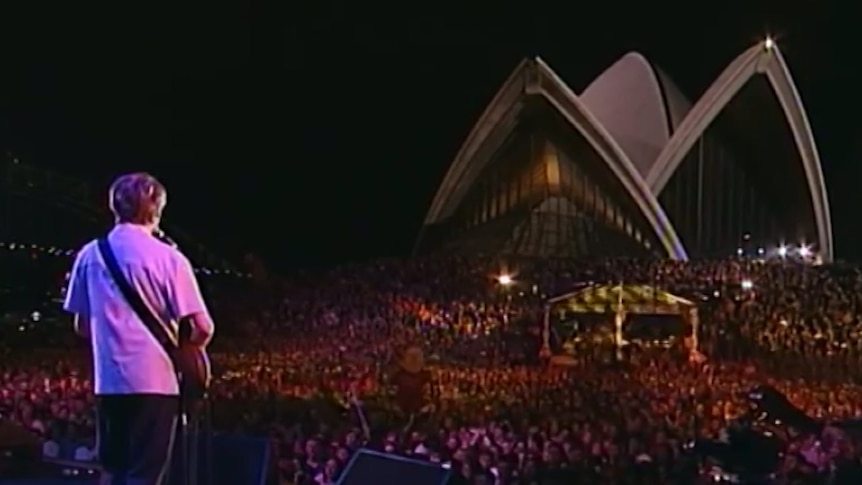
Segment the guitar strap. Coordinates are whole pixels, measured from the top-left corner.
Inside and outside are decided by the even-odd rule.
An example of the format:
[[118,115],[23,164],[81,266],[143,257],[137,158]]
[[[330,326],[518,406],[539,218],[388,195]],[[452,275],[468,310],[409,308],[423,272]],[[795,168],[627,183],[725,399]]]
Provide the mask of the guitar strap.
[[176,360],[177,346],[170,337],[167,331],[153,312],[146,304],[140,295],[132,286],[128,280],[123,274],[115,255],[106,236],[98,239],[98,247],[102,258],[108,270],[123,296],[144,325],[164,349],[171,361],[179,381],[181,378]]

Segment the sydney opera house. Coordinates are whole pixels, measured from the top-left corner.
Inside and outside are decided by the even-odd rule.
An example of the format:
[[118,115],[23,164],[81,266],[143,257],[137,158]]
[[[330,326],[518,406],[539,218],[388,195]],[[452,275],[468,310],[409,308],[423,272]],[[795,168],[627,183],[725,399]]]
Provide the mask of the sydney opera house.
[[686,97],[668,76],[638,53],[627,54],[598,76],[578,95],[540,58],[523,60],[491,101],[458,152],[429,209],[416,248],[418,253],[438,250],[560,258],[587,256],[651,256],[677,259],[722,257],[741,252],[744,244],[762,253],[783,243],[808,245],[824,262],[832,259],[833,246],[829,206],[819,158],[807,116],[782,54],[775,43],[769,39],[748,49],[731,62],[694,103]]

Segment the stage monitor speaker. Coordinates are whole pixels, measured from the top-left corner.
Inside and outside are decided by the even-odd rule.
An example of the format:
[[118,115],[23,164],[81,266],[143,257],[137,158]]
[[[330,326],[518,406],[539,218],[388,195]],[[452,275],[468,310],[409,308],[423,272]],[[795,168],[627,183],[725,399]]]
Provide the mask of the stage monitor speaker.
[[[246,484],[251,485],[265,485],[270,465],[270,442],[265,438],[253,437],[216,433],[212,440],[212,454],[204,460],[210,460],[211,466],[208,470],[201,472],[199,484],[226,485]],[[202,457],[206,457],[206,451],[202,451]],[[212,472],[212,476],[207,478],[208,472]],[[201,465],[206,467],[202,459]]]
[[[200,433],[190,438],[198,450],[195,460],[188,455],[184,455],[176,448],[172,462],[172,468],[168,485],[265,485],[270,465],[270,452],[268,439],[221,433]],[[187,479],[183,477],[185,466],[196,467],[196,472]]]
[[338,481],[336,485],[406,485],[444,485],[448,483],[451,471],[440,464],[406,458],[399,456],[361,449],[350,460]]

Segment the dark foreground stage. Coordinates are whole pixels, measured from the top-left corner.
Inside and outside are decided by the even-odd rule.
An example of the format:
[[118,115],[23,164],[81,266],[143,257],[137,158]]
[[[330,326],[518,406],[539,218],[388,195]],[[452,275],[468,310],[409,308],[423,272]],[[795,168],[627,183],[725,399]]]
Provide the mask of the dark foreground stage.
[[46,461],[20,470],[5,469],[5,473],[0,473],[0,485],[95,485],[98,481],[98,472],[92,464],[75,464],[71,462],[50,462]]
[[95,485],[98,483],[98,479],[94,478],[84,479],[75,479],[53,478],[48,477],[44,478],[16,479],[4,480],[6,479],[0,479],[0,485],[68,485],[72,484],[79,485]]
[[[264,485],[270,464],[269,441],[262,438],[216,433],[204,440],[196,441],[200,449],[195,460],[182,455],[175,455],[169,475],[168,483],[182,483],[177,479],[184,475],[182,463],[196,462],[195,471],[186,472],[197,476],[194,482],[215,485]],[[0,467],[0,485],[92,485],[98,482],[98,466],[91,463],[76,462],[66,460],[42,461],[37,458],[36,462],[29,460],[25,461],[13,460],[14,468]]]

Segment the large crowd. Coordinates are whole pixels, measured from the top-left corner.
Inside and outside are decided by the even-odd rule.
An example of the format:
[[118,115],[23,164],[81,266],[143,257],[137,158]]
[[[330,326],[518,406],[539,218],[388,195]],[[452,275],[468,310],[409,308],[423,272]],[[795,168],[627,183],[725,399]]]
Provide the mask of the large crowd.
[[[211,394],[213,426],[229,432],[266,436],[273,452],[271,475],[274,483],[332,484],[357,448],[367,447],[447,464],[464,484],[636,483],[691,483],[691,469],[711,462],[693,458],[686,443],[721,437],[731,423],[750,409],[743,394],[755,385],[770,385],[786,394],[792,403],[816,419],[833,420],[862,416],[862,387],[858,370],[862,361],[862,272],[852,267],[738,259],[686,263],[642,260],[564,261],[502,261],[491,258],[436,258],[353,265],[322,273],[228,285],[203,281],[219,328],[211,351],[218,376]],[[43,437],[45,456],[93,460],[93,406],[87,344],[73,341],[71,327],[61,319],[49,332],[64,335],[56,347],[28,328],[16,340],[4,339],[0,369],[0,415],[10,417]],[[699,303],[699,359],[692,359],[691,339],[679,334],[661,346],[634,333],[622,362],[605,345],[580,346],[559,366],[540,356],[544,301],[583,284],[617,284],[622,281],[650,285]],[[783,483],[859,472],[857,444],[848,434],[831,440],[790,431],[781,435],[784,452],[777,470]],[[418,388],[405,388],[399,375],[422,375]],[[513,284],[501,285],[495,277],[506,273]]]

